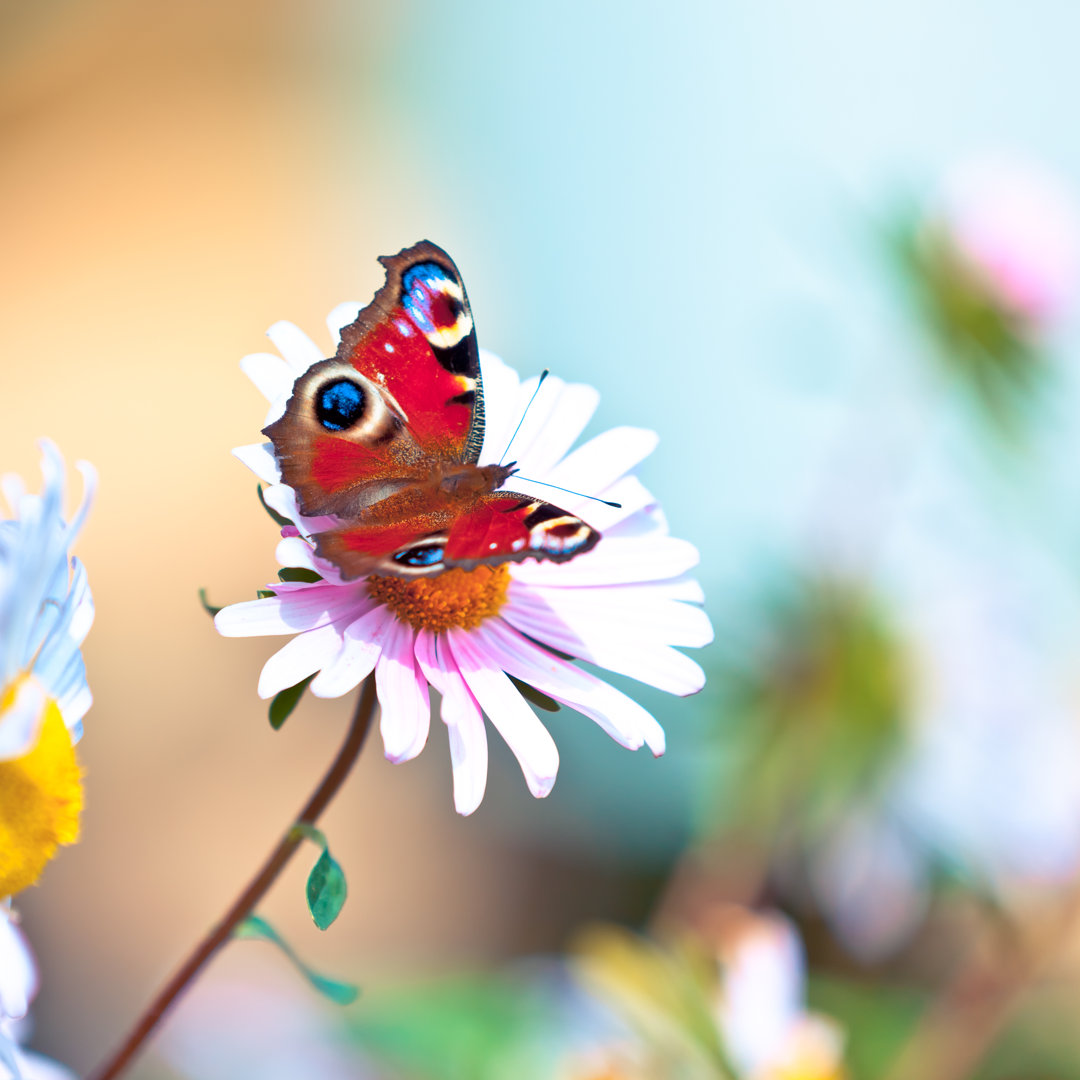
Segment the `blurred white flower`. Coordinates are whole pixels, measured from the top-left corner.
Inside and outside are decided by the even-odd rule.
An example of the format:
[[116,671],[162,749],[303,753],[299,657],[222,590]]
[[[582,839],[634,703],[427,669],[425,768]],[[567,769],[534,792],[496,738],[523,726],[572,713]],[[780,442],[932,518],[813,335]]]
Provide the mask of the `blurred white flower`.
[[80,649],[92,623],[94,611],[84,566],[68,552],[85,521],[97,482],[94,467],[83,461],[76,465],[84,479],[84,498],[69,524],[63,518],[65,464],[57,449],[50,441],[41,441],[44,487],[40,494],[28,494],[19,476],[8,474],[0,478],[0,485],[13,517],[0,521],[0,706],[6,694],[12,696],[0,719],[0,761],[18,757],[30,750],[35,743],[47,698],[55,701],[74,742],[81,736],[82,720],[92,702]]
[[1074,298],[1080,264],[1080,223],[1075,196],[1058,176],[1038,163],[1013,155],[977,157],[960,163],[946,176],[937,215],[955,249],[1008,309],[1036,328],[1061,317]]
[[0,521],[0,898],[34,884],[59,845],[76,841],[82,800],[81,774],[74,751],[91,698],[80,648],[93,620],[93,606],[83,565],[68,552],[84,521],[95,485],[95,472],[86,462],[79,465],[84,478],[84,500],[69,525],[63,518],[64,463],[53,444],[42,441],[42,494],[28,494],[18,476],[5,475],[0,484],[14,517]]
[[[664,753],[664,732],[655,719],[631,698],[557,654],[578,658],[679,695],[696,693],[704,683],[703,669],[676,648],[704,646],[713,638],[699,585],[686,575],[700,559],[694,546],[671,536],[655,500],[632,473],[657,444],[653,432],[624,427],[611,430],[570,451],[599,403],[594,389],[549,377],[513,441],[520,470],[534,479],[579,490],[622,504],[618,508],[560,492],[561,507],[584,518],[604,535],[595,549],[562,564],[528,561],[410,581],[393,577],[343,582],[334,566],[318,557],[297,529],[285,529],[276,554],[281,565],[316,572],[321,582],[273,584],[275,596],[224,608],[215,620],[225,636],[296,635],[264,665],[258,693],[267,698],[314,675],[309,689],[318,697],[337,697],[350,691],[374,670],[386,756],[395,763],[411,759],[423,749],[429,732],[429,684],[442,694],[442,718],[449,728],[456,809],[464,815],[476,810],[485,791],[488,755],[485,713],[516,755],[531,792],[539,798],[551,792],[559,763],[555,743],[510,677],[588,716],[621,745]],[[497,461],[537,387],[537,379],[523,381],[495,356],[481,352],[486,424],[481,464]],[[243,367],[271,403],[270,417],[281,415],[296,377],[324,353],[296,327],[281,322],[268,331],[285,358],[264,354],[246,358]],[[309,534],[327,525],[299,517],[294,492],[283,483],[269,443],[239,448],[234,453],[267,484],[266,503]],[[332,311],[328,324],[334,334],[356,314],[355,304]],[[514,491],[546,499],[550,490],[514,478]]]
[[721,943],[722,976],[716,1011],[725,1050],[740,1080],[838,1080],[845,1075],[843,1056],[845,1037],[842,1029],[830,1018],[806,1010],[805,961],[802,945],[794,925],[779,913],[760,914],[739,910],[729,919]]
[[3,903],[0,907],[0,1076],[5,1080],[76,1080],[73,1074],[55,1062],[23,1049],[20,1044],[30,1003],[37,992],[38,976],[33,956],[24,936],[16,924],[9,905]]

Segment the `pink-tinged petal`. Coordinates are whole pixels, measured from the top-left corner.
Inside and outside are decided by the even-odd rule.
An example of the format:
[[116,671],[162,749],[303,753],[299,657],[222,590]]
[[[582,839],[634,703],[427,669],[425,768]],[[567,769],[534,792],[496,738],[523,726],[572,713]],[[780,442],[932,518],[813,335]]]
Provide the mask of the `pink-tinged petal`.
[[333,661],[341,650],[342,630],[340,624],[329,624],[298,634],[268,659],[263,666],[258,685],[258,695],[264,699],[270,698],[283,690],[295,685]]
[[349,613],[366,594],[362,586],[346,590],[339,586],[327,584],[311,584],[297,588],[281,588],[280,595],[230,605],[222,609],[215,618],[215,628],[224,636],[237,637],[291,634],[316,628],[338,619]]
[[602,491],[631,470],[654,450],[659,440],[656,433],[648,430],[630,427],[617,427],[598,435],[567,456],[542,479],[581,492],[590,494]]
[[512,604],[520,603],[556,618],[570,627],[585,641],[617,641],[624,638],[632,638],[646,643],[698,648],[709,645],[715,637],[711,623],[703,608],[667,599],[643,586],[570,589],[536,589],[513,580],[508,587],[508,598]]
[[240,446],[233,449],[232,454],[255,474],[264,483],[273,485],[280,484],[280,472],[270,444],[265,443]]
[[487,737],[481,709],[465,682],[448,647],[439,649],[437,636],[423,629],[417,636],[415,654],[422,673],[428,681],[442,696],[441,717],[448,729],[454,784],[455,810],[466,817],[478,808],[484,796],[488,771],[488,750]]
[[283,320],[272,325],[267,331],[267,335],[285,359],[295,376],[303,373],[310,366],[321,361],[324,357],[322,350],[295,324]]
[[474,634],[479,646],[500,664],[504,671],[587,716],[625,748],[636,750],[645,742],[656,757],[665,751],[665,736],[662,728],[652,715],[630,698],[596,677],[538,647],[501,620],[493,619],[483,624]]
[[603,536],[594,549],[565,563],[526,561],[512,566],[511,574],[514,579],[545,587],[615,586],[630,583],[658,581],[681,576],[698,564],[700,556],[695,546],[686,541],[668,536],[658,535],[653,537],[624,539]]
[[327,314],[326,323],[332,339],[336,344],[340,342],[341,330],[355,321],[362,307],[358,302],[348,301],[337,305]]
[[387,629],[381,654],[374,670],[381,714],[380,729],[383,738],[385,755],[391,762],[400,763],[418,755],[426,743],[430,725],[430,705],[427,682],[418,671],[414,654],[415,630],[408,624],[394,619]]
[[468,632],[452,629],[440,641],[448,642],[451,652],[470,691],[516,757],[532,794],[539,798],[549,794],[554,784],[558,768],[559,756],[553,739],[507,677],[476,645]]
[[353,690],[374,669],[382,650],[387,631],[394,621],[394,617],[385,606],[380,605],[367,612],[347,626],[341,638],[341,647],[336,656],[326,665],[310,685],[310,690],[315,696],[323,698],[339,697]]
[[15,759],[30,752],[36,744],[43,720],[47,701],[46,689],[35,678],[27,678],[19,684],[12,701],[0,714],[0,761]]
[[241,371],[251,380],[262,395],[271,403],[290,394],[296,375],[285,360],[280,356],[268,353],[254,353],[243,357],[240,362]]
[[642,639],[641,635],[600,620],[579,621],[572,625],[562,619],[546,600],[551,593],[532,589],[516,588],[512,581],[513,597],[502,609],[501,616],[522,633],[550,647],[680,696],[696,693],[704,686],[705,676],[700,665],[668,645]]

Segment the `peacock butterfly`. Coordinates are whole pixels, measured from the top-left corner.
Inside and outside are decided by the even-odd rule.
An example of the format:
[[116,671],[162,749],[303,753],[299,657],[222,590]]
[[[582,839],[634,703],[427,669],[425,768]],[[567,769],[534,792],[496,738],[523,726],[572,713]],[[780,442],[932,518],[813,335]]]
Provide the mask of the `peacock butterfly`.
[[347,580],[373,574],[414,577],[532,558],[565,561],[594,547],[601,535],[580,519],[542,500],[501,490],[514,465],[478,465],[484,434],[484,402],[474,322],[461,275],[447,253],[427,240],[380,260],[387,280],[352,324],[343,328],[336,356],[312,364],[296,381],[283,415],[262,432],[271,439],[284,483],[294,489],[301,514],[310,517],[333,515],[341,524],[315,535],[316,554],[332,562]]

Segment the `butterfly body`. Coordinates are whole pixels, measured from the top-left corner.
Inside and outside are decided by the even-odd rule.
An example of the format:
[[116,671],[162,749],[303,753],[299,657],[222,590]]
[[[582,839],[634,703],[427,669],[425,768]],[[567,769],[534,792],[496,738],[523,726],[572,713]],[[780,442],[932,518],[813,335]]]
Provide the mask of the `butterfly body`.
[[582,520],[543,501],[502,490],[515,467],[478,464],[484,433],[483,392],[474,324],[463,282],[451,258],[426,240],[382,261],[388,278],[373,300],[343,332],[336,356],[313,364],[296,381],[283,416],[263,430],[273,444],[284,482],[295,490],[300,513],[308,517],[334,516],[339,524],[315,535],[316,553],[336,565],[345,580],[378,573],[410,577],[531,557],[564,560],[593,548],[600,535]]

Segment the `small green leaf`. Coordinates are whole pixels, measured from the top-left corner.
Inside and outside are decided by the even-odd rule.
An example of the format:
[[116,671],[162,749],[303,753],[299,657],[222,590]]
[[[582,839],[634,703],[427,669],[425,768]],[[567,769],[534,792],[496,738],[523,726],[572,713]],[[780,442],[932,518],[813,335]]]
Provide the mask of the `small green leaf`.
[[561,706],[558,702],[534,687],[512,676],[508,676],[521,694],[527,700],[541,709],[548,712],[556,712],[560,710]]
[[293,524],[291,521],[273,509],[266,503],[261,483],[257,487],[258,497],[261,504],[269,515],[281,528]]
[[273,590],[265,589],[257,590],[257,599],[264,599],[273,597],[276,595]]
[[302,961],[288,944],[266,920],[252,912],[235,930],[233,935],[238,939],[265,940],[277,946],[311,985],[315,989],[330,1000],[341,1005],[350,1004],[358,998],[360,991],[356,985],[322,976],[315,972]]
[[329,928],[339,915],[347,896],[347,884],[343,870],[326,847],[309,875],[306,892],[309,910],[317,927],[324,931]]
[[295,708],[306,689],[315,676],[312,674],[291,687],[280,692],[273,698],[269,707],[269,719],[271,726],[274,730],[279,730]]
[[200,601],[205,611],[213,618],[222,608],[218,606],[211,605],[208,600],[207,596],[207,592],[205,588],[200,588],[198,593]]
[[310,569],[299,567],[285,567],[278,571],[279,580],[283,582],[292,582],[315,583],[324,580],[321,575]]

